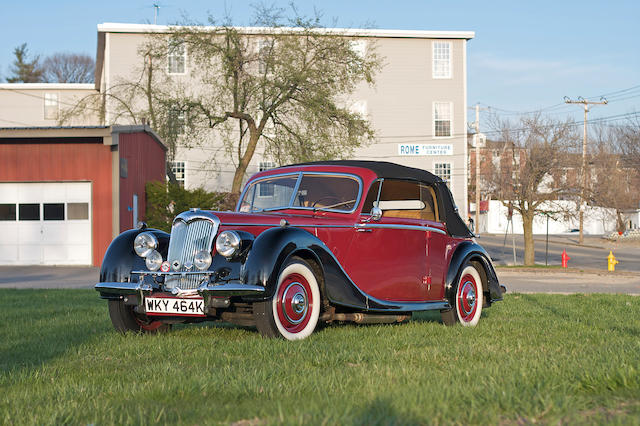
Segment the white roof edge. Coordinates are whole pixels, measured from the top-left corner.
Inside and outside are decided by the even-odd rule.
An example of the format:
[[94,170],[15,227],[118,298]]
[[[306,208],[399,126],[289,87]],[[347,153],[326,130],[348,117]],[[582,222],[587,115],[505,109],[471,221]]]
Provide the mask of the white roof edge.
[[0,89],[25,90],[25,89],[44,90],[89,90],[87,89],[95,90],[95,83],[0,83]]
[[[428,38],[451,39],[471,39],[475,37],[475,32],[471,31],[442,31],[420,30],[373,29],[332,28],[319,28],[318,31],[329,33],[334,32],[350,36],[373,37],[400,38]],[[175,26],[144,24],[112,23],[98,24],[98,32],[125,33],[155,33],[170,32]],[[275,28],[267,27],[236,27],[241,33],[256,34],[273,32]],[[303,28],[288,27],[283,29],[289,31],[302,31]],[[203,27],[196,27],[204,30],[211,30],[222,27],[205,26]]]

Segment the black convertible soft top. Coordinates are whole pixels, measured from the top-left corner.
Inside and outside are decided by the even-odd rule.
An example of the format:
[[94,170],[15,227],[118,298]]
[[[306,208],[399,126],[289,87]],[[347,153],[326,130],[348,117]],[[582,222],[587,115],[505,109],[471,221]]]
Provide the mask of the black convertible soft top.
[[451,193],[447,185],[442,179],[426,170],[404,166],[389,162],[357,160],[334,160],[330,161],[324,161],[295,164],[294,166],[303,166],[326,165],[357,167],[368,169],[374,172],[379,178],[394,179],[413,180],[425,183],[434,186],[437,190],[439,202],[439,209],[440,217],[444,217],[448,232],[453,236],[460,237],[472,237],[473,235],[469,230],[464,222],[460,217]]

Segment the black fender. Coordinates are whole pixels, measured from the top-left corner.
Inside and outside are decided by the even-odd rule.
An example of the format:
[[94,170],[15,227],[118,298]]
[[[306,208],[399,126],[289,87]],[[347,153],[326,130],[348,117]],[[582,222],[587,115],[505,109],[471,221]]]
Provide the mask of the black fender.
[[455,251],[452,256],[446,278],[445,287],[445,295],[452,305],[455,303],[455,283],[459,280],[462,266],[467,262],[474,261],[479,263],[483,269],[480,274],[484,271],[484,275],[483,279],[486,278],[486,284],[488,288],[484,288],[485,298],[488,305],[494,302],[502,300],[503,297],[495,270],[488,254],[481,246],[474,242],[470,241],[464,241],[457,246]]
[[170,235],[163,231],[155,229],[131,229],[122,233],[115,238],[108,247],[102,262],[100,273],[100,282],[128,282],[130,277],[130,272],[134,270],[142,270],[146,269],[145,260],[136,254],[134,250],[134,240],[136,236],[142,232],[149,232],[155,235],[158,240],[158,250],[162,255],[164,260],[167,258]]
[[279,274],[285,263],[293,256],[297,254],[307,258],[311,256],[322,268],[321,260],[314,254],[319,250],[325,249],[315,246],[324,245],[318,238],[303,229],[295,227],[274,227],[266,230],[258,235],[253,242],[250,250],[240,271],[240,281],[247,284],[264,286],[266,290],[264,295],[265,299],[272,297],[275,291]]
[[357,287],[344,270],[337,259],[323,241],[304,229],[293,227],[278,227],[268,229],[256,237],[245,263],[241,269],[240,281],[247,284],[264,286],[266,290],[263,298],[273,297],[277,284],[278,277],[284,266],[291,257],[296,256],[315,261],[321,269],[323,274],[323,290],[325,296],[331,304],[362,310],[382,312],[387,311],[402,312],[414,310],[423,310],[421,306],[379,300],[369,296]]

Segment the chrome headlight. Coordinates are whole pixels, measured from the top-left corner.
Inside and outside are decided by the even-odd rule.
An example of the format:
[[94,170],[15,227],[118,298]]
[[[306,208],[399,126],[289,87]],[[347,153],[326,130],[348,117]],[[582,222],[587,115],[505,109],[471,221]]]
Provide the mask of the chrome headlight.
[[134,249],[137,254],[141,257],[146,257],[153,251],[158,248],[158,241],[154,234],[147,232],[142,232],[135,237],[134,244]]
[[205,250],[197,252],[194,258],[194,264],[197,269],[202,270],[207,270],[212,262],[212,258],[211,253]]
[[222,231],[218,236],[216,240],[216,251],[223,256],[228,258],[232,256],[237,253],[240,248],[241,243],[241,239],[239,235],[234,231]]
[[157,271],[160,267],[163,261],[161,254],[157,251],[153,250],[146,256],[145,261],[147,268],[151,271]]

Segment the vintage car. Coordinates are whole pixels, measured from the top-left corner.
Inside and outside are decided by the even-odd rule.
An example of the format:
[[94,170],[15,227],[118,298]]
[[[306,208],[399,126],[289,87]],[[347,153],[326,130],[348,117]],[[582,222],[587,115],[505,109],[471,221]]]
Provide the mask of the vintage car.
[[105,256],[96,290],[108,301],[110,317],[117,331],[165,331],[171,324],[217,320],[256,327],[262,335],[293,340],[308,337],[317,327],[330,322],[389,323],[406,321],[415,311],[440,310],[444,324],[476,325],[484,308],[501,299],[505,289],[499,284],[489,256],[480,246],[459,216],[446,182],[428,172],[385,162],[361,161],[328,161],[287,166],[257,173],[247,182],[234,212],[214,212],[195,209],[181,213],[175,218],[170,234],[143,226],[122,233],[110,245]]

